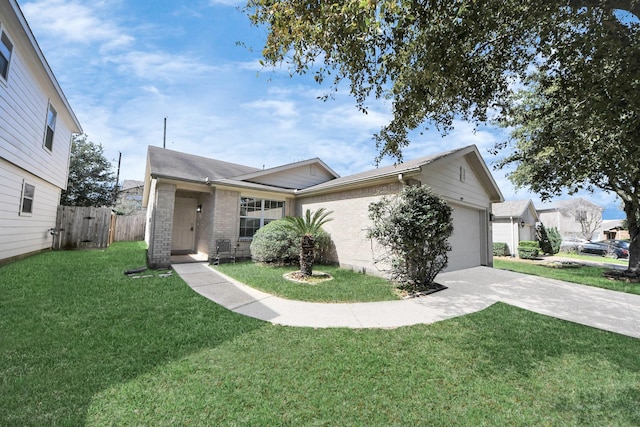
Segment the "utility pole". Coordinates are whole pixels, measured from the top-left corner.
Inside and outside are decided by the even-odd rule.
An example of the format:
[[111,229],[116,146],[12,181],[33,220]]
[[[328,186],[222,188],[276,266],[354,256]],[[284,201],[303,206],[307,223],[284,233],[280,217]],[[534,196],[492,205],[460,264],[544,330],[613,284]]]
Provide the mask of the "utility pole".
[[117,201],[118,188],[119,178],[121,163],[121,152],[119,152],[119,156],[118,163],[116,178],[113,196],[113,204],[115,207],[115,205]]
[[167,119],[165,116],[164,121],[164,129],[163,144],[163,148],[166,149],[166,135],[167,123]]

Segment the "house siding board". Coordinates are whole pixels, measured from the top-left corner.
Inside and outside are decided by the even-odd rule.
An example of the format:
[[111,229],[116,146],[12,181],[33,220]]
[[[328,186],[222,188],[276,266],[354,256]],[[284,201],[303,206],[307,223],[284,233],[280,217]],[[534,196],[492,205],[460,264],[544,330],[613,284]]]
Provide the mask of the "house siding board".
[[514,253],[514,244],[517,245],[516,236],[514,232],[515,223],[512,223],[510,219],[498,219],[493,222],[492,226],[493,234],[493,242],[499,243],[503,243],[507,244],[509,254]]
[[[36,175],[61,188],[66,188],[68,163],[72,131],[78,131],[64,104],[43,71],[39,71],[37,65],[28,59],[30,48],[18,35],[18,31],[11,27],[7,26],[11,32],[9,35],[14,43],[8,79],[0,95],[0,156],[20,167]],[[57,121],[52,152],[43,147],[47,109],[49,98],[57,112]],[[3,25],[11,20],[1,19]],[[3,7],[2,14],[7,11]]]
[[[60,189],[0,158],[0,261],[18,256],[22,254],[40,251],[51,247],[52,239],[48,229],[55,227],[56,211],[60,194]],[[20,210],[23,180],[35,186],[33,213],[29,216],[19,215]]]
[[[468,162],[464,157],[459,157],[446,162],[439,163],[425,169],[418,178],[422,183],[427,185],[437,194],[439,194],[450,201],[463,202],[467,205],[471,205],[483,209],[490,209],[491,202],[484,188]],[[464,183],[460,179],[460,166],[466,170]]]

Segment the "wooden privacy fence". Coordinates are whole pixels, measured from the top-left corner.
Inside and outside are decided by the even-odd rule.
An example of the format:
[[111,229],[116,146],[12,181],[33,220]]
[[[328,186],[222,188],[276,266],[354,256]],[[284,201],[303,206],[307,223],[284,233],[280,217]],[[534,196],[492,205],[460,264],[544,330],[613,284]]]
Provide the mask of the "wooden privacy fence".
[[118,216],[109,208],[81,207],[58,206],[56,225],[54,232],[53,250],[82,249],[92,249],[107,248],[113,241],[144,240],[146,218],[144,213],[128,216]]
[[115,221],[114,236],[112,241],[139,241],[144,240],[146,221],[146,212],[141,212],[131,215],[124,216],[122,215],[115,215]]

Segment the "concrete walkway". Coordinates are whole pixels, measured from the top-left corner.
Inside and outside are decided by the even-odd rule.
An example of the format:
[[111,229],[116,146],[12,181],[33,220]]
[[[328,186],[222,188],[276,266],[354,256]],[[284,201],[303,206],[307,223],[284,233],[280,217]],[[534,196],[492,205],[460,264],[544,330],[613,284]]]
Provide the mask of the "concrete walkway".
[[174,270],[198,293],[234,312],[281,325],[303,327],[391,328],[419,324],[427,324],[479,311],[499,301],[538,313],[581,324],[634,337],[640,339],[640,296],[607,290],[484,267],[480,267],[440,274],[435,280],[449,288],[428,296],[406,300],[364,303],[340,303],[334,304],[303,302],[284,299],[256,290],[219,273],[204,263],[173,265]]

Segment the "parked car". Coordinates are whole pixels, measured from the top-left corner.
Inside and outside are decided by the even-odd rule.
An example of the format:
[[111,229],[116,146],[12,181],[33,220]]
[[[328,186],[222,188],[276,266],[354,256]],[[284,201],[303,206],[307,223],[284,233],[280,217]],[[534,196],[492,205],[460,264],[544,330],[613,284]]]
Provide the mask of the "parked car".
[[618,240],[604,240],[606,241],[588,242],[582,245],[581,252],[595,254],[603,256],[612,256],[616,258],[626,258],[629,256],[628,243]]
[[562,240],[560,247],[560,251],[567,252],[581,252],[582,247],[585,243],[589,243],[587,240],[579,238],[573,237],[567,237]]

